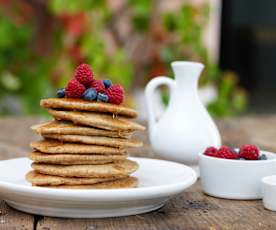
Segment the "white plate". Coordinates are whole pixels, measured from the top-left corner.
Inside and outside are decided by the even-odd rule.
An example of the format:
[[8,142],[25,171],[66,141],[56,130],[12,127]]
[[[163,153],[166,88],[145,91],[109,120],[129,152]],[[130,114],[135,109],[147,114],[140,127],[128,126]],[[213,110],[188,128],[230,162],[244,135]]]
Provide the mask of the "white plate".
[[106,189],[96,190],[86,189],[80,190],[60,189],[33,187],[25,180],[25,175],[31,168],[30,166],[31,162],[28,158],[19,158],[10,160],[0,161],[0,195],[9,205],[19,210],[30,213],[48,216],[84,218],[93,217],[110,217],[132,215],[148,212],[160,208],[172,197],[182,192],[196,181],[196,174],[192,169],[184,165],[167,161],[141,158],[129,158],[139,163],[139,170],[133,174],[139,179],[139,187],[128,189],[116,189],[110,190]]

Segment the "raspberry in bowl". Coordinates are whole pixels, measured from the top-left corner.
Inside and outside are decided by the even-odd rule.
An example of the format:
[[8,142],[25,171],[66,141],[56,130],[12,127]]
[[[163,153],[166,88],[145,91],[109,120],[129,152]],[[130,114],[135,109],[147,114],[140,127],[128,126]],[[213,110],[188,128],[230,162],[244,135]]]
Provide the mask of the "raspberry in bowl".
[[276,174],[276,154],[269,152],[260,150],[257,146],[251,145],[244,145],[237,149],[233,149],[227,146],[223,146],[219,148],[209,147],[202,153],[199,156],[200,174],[203,192],[209,195],[222,198],[247,200],[250,199],[261,199],[261,179],[266,176]]

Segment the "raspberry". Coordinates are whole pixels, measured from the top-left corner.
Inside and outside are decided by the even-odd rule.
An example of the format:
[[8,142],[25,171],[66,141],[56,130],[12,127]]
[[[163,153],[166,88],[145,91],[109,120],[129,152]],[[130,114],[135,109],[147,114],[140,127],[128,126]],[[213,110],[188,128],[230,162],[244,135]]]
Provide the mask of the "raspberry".
[[81,98],[83,93],[84,93],[85,89],[85,87],[79,82],[75,79],[73,79],[69,81],[65,89],[65,96],[68,98]]
[[217,157],[221,158],[230,159],[236,159],[238,158],[238,154],[233,150],[229,147],[227,146],[223,146],[219,148],[217,155]]
[[258,147],[254,145],[252,145],[246,144],[248,145],[244,145],[240,148],[239,155],[240,157],[248,160],[258,160],[260,153],[260,151]]
[[214,147],[208,147],[204,152],[204,154],[208,156],[217,157],[218,151],[218,149]]
[[82,64],[78,66],[75,71],[75,76],[74,76],[76,80],[80,82],[82,84],[86,86],[90,86],[89,85],[93,80],[93,73],[89,65],[87,64]]
[[97,92],[97,93],[104,92],[105,92],[105,88],[104,84],[102,80],[94,80],[90,83],[90,87],[95,89]]
[[110,88],[106,89],[106,95],[107,95],[109,99],[108,102],[113,104],[117,104],[118,105],[122,103],[124,99],[124,90],[122,86],[118,85],[112,85]]

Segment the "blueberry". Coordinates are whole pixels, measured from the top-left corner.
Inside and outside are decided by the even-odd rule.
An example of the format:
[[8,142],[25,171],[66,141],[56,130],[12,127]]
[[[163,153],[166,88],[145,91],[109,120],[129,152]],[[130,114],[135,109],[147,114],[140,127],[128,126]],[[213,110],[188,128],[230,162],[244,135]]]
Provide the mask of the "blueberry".
[[97,91],[93,88],[88,88],[83,94],[83,99],[86,100],[92,101],[93,100],[97,98]]
[[103,83],[106,89],[107,88],[108,88],[112,86],[112,84],[111,80],[107,79],[106,79],[102,81],[104,82]]
[[264,154],[262,154],[259,158],[259,160],[267,160],[267,156]]
[[107,95],[102,93],[98,93],[97,100],[97,101],[106,102],[108,101],[108,96]]
[[65,89],[63,88],[61,88],[57,90],[56,94],[58,97],[59,98],[64,98],[65,96]]

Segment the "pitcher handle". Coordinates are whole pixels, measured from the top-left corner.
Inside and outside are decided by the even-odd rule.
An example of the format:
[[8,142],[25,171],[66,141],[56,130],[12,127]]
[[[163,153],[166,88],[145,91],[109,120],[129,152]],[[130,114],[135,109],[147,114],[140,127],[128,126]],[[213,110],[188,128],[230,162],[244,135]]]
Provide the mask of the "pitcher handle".
[[175,82],[174,80],[164,76],[160,76],[151,80],[147,85],[145,89],[146,106],[148,111],[148,121],[149,129],[151,130],[156,122],[156,116],[153,109],[152,99],[155,91],[157,87],[161,86],[159,85],[164,85],[168,86],[170,93],[170,95],[172,91],[175,86]]

